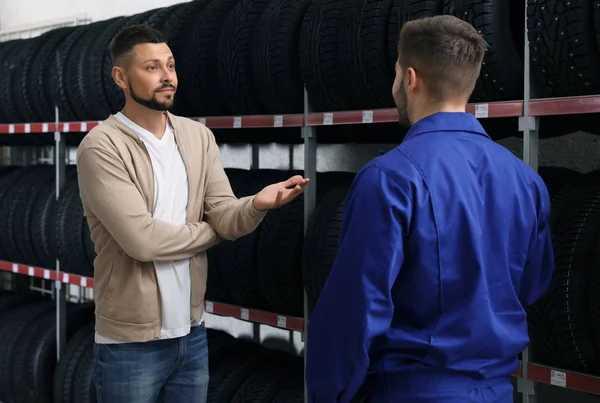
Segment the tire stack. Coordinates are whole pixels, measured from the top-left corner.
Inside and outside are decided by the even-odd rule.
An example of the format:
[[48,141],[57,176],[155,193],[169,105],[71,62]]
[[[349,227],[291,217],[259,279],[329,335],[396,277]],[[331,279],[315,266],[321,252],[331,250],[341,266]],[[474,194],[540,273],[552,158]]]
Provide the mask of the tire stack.
[[[121,28],[143,22],[163,32],[176,58],[180,86],[174,111],[178,115],[194,116],[301,113],[303,109],[303,88],[307,89],[312,110],[328,111],[395,107],[391,96],[398,32],[404,23],[417,18],[442,14],[455,15],[469,22],[481,32],[490,46],[471,102],[486,102],[522,99],[523,77],[524,9],[521,0],[255,0],[194,0],[125,17],[117,17],[83,26],[56,29],[35,38],[0,42],[0,120],[5,123],[55,121],[54,104],[59,107],[60,121],[98,121],[123,108],[124,96],[111,77],[110,40]],[[582,95],[600,93],[600,82],[593,71],[600,54],[597,38],[600,27],[597,8],[590,0],[574,0],[564,7],[529,0],[529,38],[531,47],[533,92],[539,97]],[[540,124],[545,136],[556,136],[580,130],[598,133],[595,116],[575,116],[566,118],[545,117]],[[242,140],[237,132],[223,129],[216,132],[219,141],[246,141],[250,133],[255,141],[300,141],[297,130],[279,129],[277,136],[270,131],[250,129]],[[327,127],[318,129],[322,140],[333,142],[365,139],[365,129]],[[516,119],[496,119],[485,127],[497,138],[518,135]],[[51,136],[2,136],[3,144],[51,144]],[[376,129],[368,128],[381,142],[396,142],[397,125],[382,125]],[[77,136],[70,135],[69,140],[77,144]]]
[[536,362],[591,374],[600,374],[600,365],[598,359],[600,351],[600,276],[596,267],[599,260],[600,220],[600,188],[598,184],[599,173],[595,171],[584,175],[562,170],[564,186],[559,190],[555,190],[552,205],[551,225],[555,258],[555,271],[549,289],[543,297],[530,307],[528,314],[531,342],[534,348]]
[[[90,304],[67,306],[67,344],[61,360],[56,364],[56,322],[55,301],[32,294],[0,293],[0,401],[14,403],[89,403],[96,402],[93,374],[94,306]],[[208,329],[210,381],[208,403],[261,403],[265,402],[280,403],[303,402],[303,362],[301,358],[265,348],[250,341],[236,339],[223,332]]]
[[[62,121],[90,121],[103,119],[121,108],[125,98],[112,81],[108,46],[111,39],[121,28],[134,24],[145,23],[162,31],[168,40],[177,61],[180,86],[177,109],[180,114],[192,116],[298,113],[303,111],[303,88],[305,83],[312,106],[316,111],[383,108],[394,106],[391,95],[398,33],[403,23],[417,18],[442,14],[455,15],[471,23],[484,35],[490,46],[472,101],[498,101],[522,98],[523,67],[522,44],[524,39],[522,2],[518,0],[410,0],[195,0],[126,17],[117,17],[83,26],[55,29],[36,38],[15,40],[0,44],[0,122],[54,121],[54,105],[58,102]],[[599,82],[594,73],[594,63],[598,56],[593,19],[582,18],[595,12],[590,1],[574,0],[566,11],[539,5],[531,1],[530,22],[534,75],[542,93],[547,87],[556,89],[551,95],[576,95],[598,91]],[[552,36],[561,29],[578,39],[576,46],[562,38]],[[573,51],[579,59],[564,57]]]

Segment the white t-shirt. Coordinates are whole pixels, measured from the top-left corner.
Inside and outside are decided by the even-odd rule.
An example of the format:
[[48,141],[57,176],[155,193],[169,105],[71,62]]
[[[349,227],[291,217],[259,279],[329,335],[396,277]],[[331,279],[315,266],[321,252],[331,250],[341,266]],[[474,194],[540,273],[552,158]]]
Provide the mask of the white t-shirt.
[[[164,135],[160,140],[150,132],[141,127],[119,112],[116,117],[134,131],[143,142],[149,153],[154,173],[154,218],[166,222],[177,225],[186,225],[188,195],[188,179],[185,166],[174,137],[173,129],[168,122]],[[190,260],[154,262],[162,304],[162,319],[161,338],[165,339],[181,337],[186,335],[190,332],[191,322],[191,297]],[[120,341],[109,339],[96,333],[95,339],[97,343],[120,343]]]

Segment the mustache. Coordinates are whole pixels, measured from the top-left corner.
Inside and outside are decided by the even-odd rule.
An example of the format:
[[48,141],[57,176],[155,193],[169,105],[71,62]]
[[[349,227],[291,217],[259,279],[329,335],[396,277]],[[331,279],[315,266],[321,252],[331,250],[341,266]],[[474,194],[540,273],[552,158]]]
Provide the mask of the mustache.
[[176,90],[176,87],[174,85],[170,84],[166,84],[154,90],[156,92],[160,91],[160,90],[169,88],[175,90]]

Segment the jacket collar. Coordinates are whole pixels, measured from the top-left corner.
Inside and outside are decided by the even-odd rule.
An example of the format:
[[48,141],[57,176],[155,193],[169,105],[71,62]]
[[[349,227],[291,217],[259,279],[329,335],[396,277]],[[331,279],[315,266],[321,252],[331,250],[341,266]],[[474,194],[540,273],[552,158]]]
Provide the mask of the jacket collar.
[[[141,140],[137,134],[126,125],[121,122],[114,114],[111,114],[104,123],[107,123],[118,128],[120,132],[132,138],[137,142],[141,142]],[[166,114],[169,122],[171,126],[176,137],[177,137],[178,129],[177,119],[175,119],[174,115],[167,111]]]
[[484,136],[491,139],[477,119],[472,114],[464,112],[438,112],[420,120],[411,127],[402,141],[407,141],[416,136],[432,132],[467,132]]

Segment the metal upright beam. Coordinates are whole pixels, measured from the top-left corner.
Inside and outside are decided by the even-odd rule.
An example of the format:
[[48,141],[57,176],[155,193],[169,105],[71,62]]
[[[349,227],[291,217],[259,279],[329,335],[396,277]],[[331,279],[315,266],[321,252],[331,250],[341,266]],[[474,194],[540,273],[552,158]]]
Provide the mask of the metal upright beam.
[[[532,97],[532,90],[530,68],[530,51],[528,35],[528,26],[527,22],[528,2],[524,1],[525,12],[524,64],[524,82],[523,105],[523,115],[519,120],[519,130],[523,132],[523,160],[535,170],[538,171],[539,145],[539,118],[530,116],[530,101]],[[517,386],[518,390],[522,395],[523,403],[536,403],[535,387],[535,383],[528,379],[528,365],[530,361],[530,348],[528,347],[522,354],[522,367],[521,376],[517,381]]]
[[[316,207],[317,177],[317,142],[315,128],[308,125],[308,115],[311,110],[308,98],[308,94],[305,87],[304,92],[304,117],[302,131],[302,135],[304,142],[304,177],[310,178],[310,182],[304,194],[304,232],[306,233],[308,226],[308,222]],[[307,333],[307,329],[309,318],[308,300],[305,287],[304,290],[304,331],[302,337],[304,344],[304,402],[308,403],[308,397],[306,383],[306,359],[308,346]]]
[[532,97],[532,91],[530,69],[530,52],[528,36],[527,17],[528,6],[525,0],[525,18],[524,58],[524,82],[523,105],[523,115],[519,120],[519,130],[523,132],[523,160],[537,171],[538,167],[539,143],[539,136],[538,131],[539,125],[538,118],[530,116],[529,112],[530,106],[530,101]]
[[[57,278],[55,282],[56,320],[57,360],[60,360],[66,343],[66,293],[68,288],[68,284],[63,285],[61,282],[60,261],[57,257],[56,264],[56,268]],[[55,144],[55,182],[56,200],[58,204],[60,196],[60,192],[65,180],[66,163],[65,146],[62,136],[59,130],[59,109],[57,105],[55,108],[55,130],[54,134]]]

